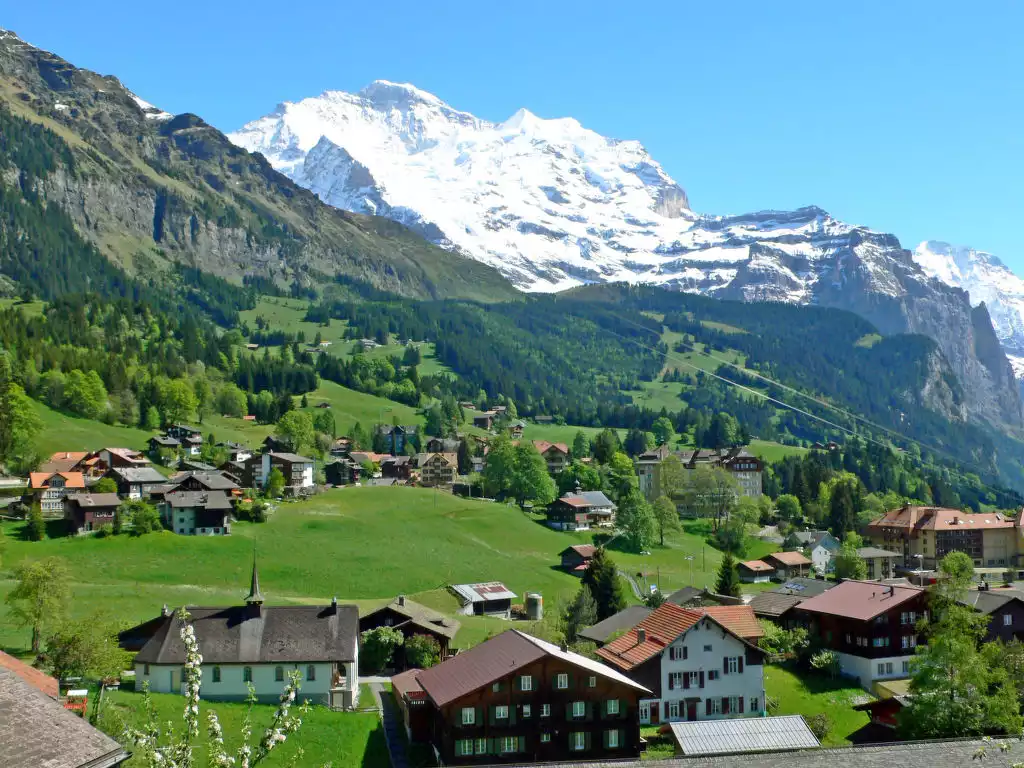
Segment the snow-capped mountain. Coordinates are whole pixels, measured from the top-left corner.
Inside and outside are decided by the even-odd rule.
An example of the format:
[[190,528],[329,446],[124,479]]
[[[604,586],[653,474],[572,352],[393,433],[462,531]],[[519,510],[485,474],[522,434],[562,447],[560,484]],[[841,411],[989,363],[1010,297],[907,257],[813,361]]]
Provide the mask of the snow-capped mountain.
[[919,244],[914,252],[914,259],[927,274],[940,280],[944,283],[968,291],[973,306],[985,302],[997,335],[1018,377],[1024,377],[1024,280],[1017,276],[994,255],[962,246],[955,246],[939,241],[926,241]]
[[287,102],[228,136],[240,147],[262,153],[273,166],[335,207],[394,218],[432,241],[498,268],[520,288],[537,291],[561,290],[584,282],[621,281],[653,283],[723,298],[814,303],[846,309],[868,318],[884,333],[920,333],[935,339],[962,385],[965,412],[999,423],[1022,424],[1021,402],[1014,376],[983,308],[972,309],[964,290],[930,278],[894,236],[845,223],[814,207],[731,216],[702,215],[691,210],[686,193],[637,142],[604,138],[570,118],[542,119],[522,109],[501,124],[484,121],[410,85],[376,81],[355,95],[334,90],[294,103]]

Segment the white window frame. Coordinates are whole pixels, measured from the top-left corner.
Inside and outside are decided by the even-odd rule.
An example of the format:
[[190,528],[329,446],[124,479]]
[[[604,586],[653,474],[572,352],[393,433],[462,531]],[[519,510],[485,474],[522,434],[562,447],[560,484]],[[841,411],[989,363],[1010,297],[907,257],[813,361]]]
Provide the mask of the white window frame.
[[541,743],[550,743],[551,739],[551,735],[550,732],[542,732],[540,739]]
[[593,675],[588,678],[588,687],[593,688],[595,688],[597,684],[597,677]]
[[885,664],[883,663],[878,663],[877,666],[877,675],[880,676],[884,676],[885,672]]
[[556,688],[563,690],[568,688],[568,673],[558,673],[556,676]]
[[586,747],[586,736],[585,732],[573,732],[571,735],[571,751],[585,751]]
[[487,738],[477,738],[475,744],[475,751],[478,755],[487,753]]
[[466,726],[475,725],[475,717],[476,711],[474,707],[464,707],[461,711],[462,726]]
[[505,720],[509,719],[509,707],[506,705],[497,705],[495,708],[495,720]]
[[760,713],[760,702],[758,697],[750,697],[749,702],[749,711],[752,713]]
[[728,669],[728,674],[738,674],[738,657],[732,656],[728,657],[728,661],[727,665]]
[[532,717],[532,709],[530,704],[522,704],[522,717],[525,719]]
[[618,729],[608,730],[608,748],[614,749],[619,747],[619,743],[618,738],[619,733]]
[[619,703],[619,699],[612,699],[607,701],[607,714],[612,715],[618,715],[620,712]]
[[669,718],[680,718],[680,705],[679,701],[669,701]]
[[474,753],[474,740],[470,739],[461,739],[456,741],[457,747],[457,754],[460,756],[472,756]]
[[583,701],[574,701],[572,704],[572,718],[582,718],[586,716],[586,703]]
[[525,675],[520,677],[520,687],[522,691],[532,691],[532,676]]
[[540,717],[550,717],[550,704],[541,704]]
[[687,673],[686,673],[689,677],[689,688],[699,688],[699,672],[692,671]]
[[729,701],[729,714],[739,714],[739,705],[741,700],[740,696],[733,695],[728,697]]
[[518,737],[514,736],[503,736],[501,744],[501,750],[502,754],[508,754],[518,752]]
[[722,715],[722,699],[717,697],[711,699],[712,705],[712,715]]
[[1003,615],[1003,626],[1012,626],[1013,620],[1012,614],[1007,613]]

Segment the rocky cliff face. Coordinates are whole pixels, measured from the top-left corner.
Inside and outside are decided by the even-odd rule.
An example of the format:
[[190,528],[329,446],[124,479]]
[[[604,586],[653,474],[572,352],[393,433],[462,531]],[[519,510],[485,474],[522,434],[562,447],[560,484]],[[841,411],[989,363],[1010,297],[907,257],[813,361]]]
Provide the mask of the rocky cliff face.
[[[400,294],[419,297],[509,298],[517,293],[494,269],[434,246],[390,221],[336,210],[274,170],[264,158],[243,151],[195,115],[172,116],[137,98],[116,79],[79,69],[56,56],[26,44],[10,32],[0,31],[0,106],[20,118],[46,126],[67,143],[75,162],[39,172],[35,192],[69,212],[81,232],[94,241],[103,253],[130,271],[148,272],[181,262],[235,280],[250,274],[270,277],[282,283],[312,283],[340,272]],[[8,159],[0,155],[0,170],[16,172]]]

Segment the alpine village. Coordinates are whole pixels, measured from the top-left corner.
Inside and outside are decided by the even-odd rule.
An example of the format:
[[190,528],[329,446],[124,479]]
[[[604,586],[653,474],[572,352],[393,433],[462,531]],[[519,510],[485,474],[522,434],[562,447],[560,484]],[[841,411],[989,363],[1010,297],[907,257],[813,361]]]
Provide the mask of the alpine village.
[[[317,766],[364,768],[554,764],[819,768],[823,766],[1012,766],[1024,759],[1024,409],[1000,315],[931,276],[893,236],[842,223],[816,208],[728,217],[692,214],[686,195],[636,143],[605,139],[570,120],[543,120],[523,110],[504,124],[481,121],[412,86],[378,81],[356,94],[331,90],[224,134],[195,114],[163,112],[122,85],[0,29],[0,767]],[[450,216],[478,216],[490,261],[399,192],[447,142],[464,154],[428,174]],[[496,170],[489,203],[454,186],[463,163]],[[570,240],[591,266],[552,254]],[[372,129],[391,154],[360,148]]]

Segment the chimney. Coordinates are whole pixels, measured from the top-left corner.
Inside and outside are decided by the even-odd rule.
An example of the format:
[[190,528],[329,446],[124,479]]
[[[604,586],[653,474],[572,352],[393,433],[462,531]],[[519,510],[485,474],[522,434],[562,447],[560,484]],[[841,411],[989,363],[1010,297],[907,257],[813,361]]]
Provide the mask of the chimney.
[[336,596],[332,597],[331,605],[332,613],[338,613],[338,600]]
[[398,595],[397,600],[397,605],[401,607],[405,607],[406,599],[404,595]]
[[637,644],[639,645],[645,643],[647,639],[646,630],[641,628],[637,630]]
[[894,585],[889,585],[888,590],[889,597],[890,596],[894,596]]
[[166,617],[171,615],[171,612],[167,604],[164,604],[162,608],[162,614],[165,618]]

